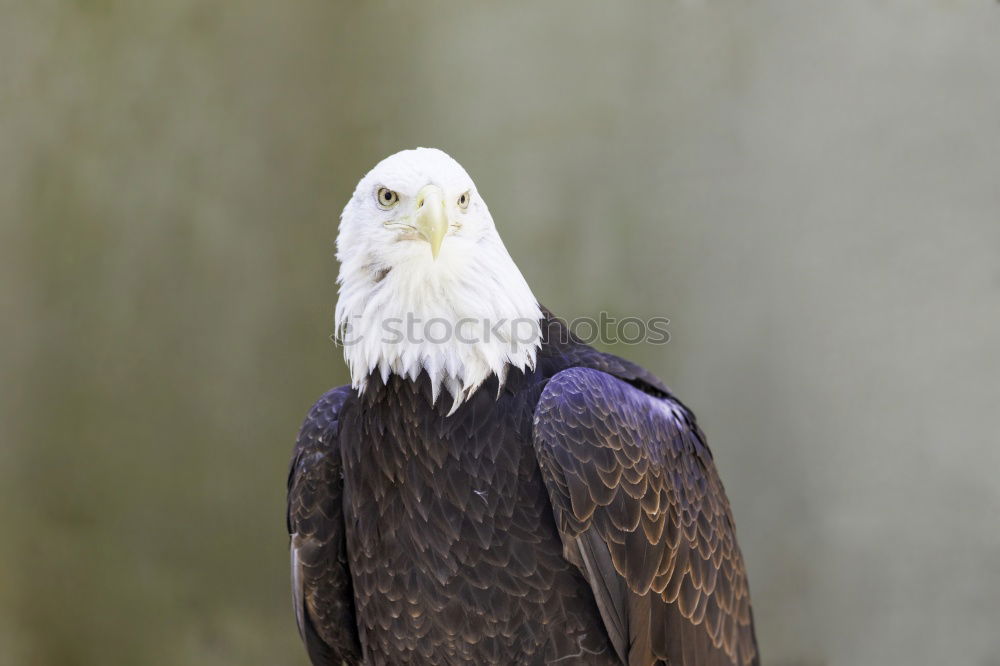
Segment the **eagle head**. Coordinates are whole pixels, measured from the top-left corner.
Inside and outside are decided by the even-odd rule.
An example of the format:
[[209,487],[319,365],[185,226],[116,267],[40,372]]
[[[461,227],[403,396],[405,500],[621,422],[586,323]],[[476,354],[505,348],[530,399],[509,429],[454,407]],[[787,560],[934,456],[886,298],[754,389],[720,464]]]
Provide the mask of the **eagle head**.
[[336,328],[356,390],[363,391],[373,375],[386,382],[392,373],[416,382],[424,372],[431,384],[433,402],[444,388],[453,398],[451,414],[491,375],[497,375],[501,387],[511,365],[520,370],[533,368],[540,343],[541,310],[532,292],[501,241],[488,208],[469,175],[454,159],[438,149],[419,148],[401,151],[382,160],[359,183],[342,213],[337,243],[339,297],[336,309]]

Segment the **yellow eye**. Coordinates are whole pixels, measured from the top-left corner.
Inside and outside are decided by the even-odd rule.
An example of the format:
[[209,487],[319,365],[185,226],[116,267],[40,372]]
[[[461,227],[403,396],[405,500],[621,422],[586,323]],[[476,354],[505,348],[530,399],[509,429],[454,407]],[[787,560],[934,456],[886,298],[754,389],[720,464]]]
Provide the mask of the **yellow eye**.
[[376,193],[376,201],[380,208],[385,209],[389,209],[395,206],[399,201],[399,197],[396,192],[384,187],[380,187]]
[[458,207],[463,210],[467,210],[471,197],[470,193],[471,192],[467,191],[458,197],[457,203]]

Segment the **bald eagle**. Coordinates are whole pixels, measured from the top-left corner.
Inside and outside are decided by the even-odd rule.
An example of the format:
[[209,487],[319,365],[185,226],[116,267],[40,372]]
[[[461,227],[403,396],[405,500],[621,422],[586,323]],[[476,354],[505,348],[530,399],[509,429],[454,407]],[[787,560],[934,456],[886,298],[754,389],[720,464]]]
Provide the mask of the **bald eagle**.
[[602,666],[759,664],[745,567],[736,539],[731,511],[705,439],[692,414],[659,379],[637,365],[585,345],[560,320],[541,307],[502,243],[485,203],[464,168],[440,150],[416,148],[387,157],[361,180],[341,217],[336,253],[341,265],[336,321],[352,383],[329,391],[311,408],[298,436],[289,473],[287,519],[290,538],[293,597],[298,628],[313,665],[580,664]]

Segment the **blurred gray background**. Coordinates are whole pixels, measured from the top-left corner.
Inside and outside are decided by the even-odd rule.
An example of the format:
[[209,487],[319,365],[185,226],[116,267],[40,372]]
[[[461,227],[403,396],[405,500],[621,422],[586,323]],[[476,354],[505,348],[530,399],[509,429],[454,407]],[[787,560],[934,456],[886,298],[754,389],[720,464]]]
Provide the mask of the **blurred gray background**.
[[671,318],[669,345],[614,348],[660,373],[700,416],[730,494],[749,571],[762,652],[768,665],[1000,664],[1000,6],[990,1],[500,3],[496,5],[172,0],[2,0],[0,50],[0,666],[305,664],[289,606],[283,509],[286,464],[297,426],[314,397],[346,378],[341,356],[331,342],[337,217],[359,177],[385,154],[419,145],[443,147],[466,166],[489,203],[508,247],[541,300],[564,317],[609,313]]

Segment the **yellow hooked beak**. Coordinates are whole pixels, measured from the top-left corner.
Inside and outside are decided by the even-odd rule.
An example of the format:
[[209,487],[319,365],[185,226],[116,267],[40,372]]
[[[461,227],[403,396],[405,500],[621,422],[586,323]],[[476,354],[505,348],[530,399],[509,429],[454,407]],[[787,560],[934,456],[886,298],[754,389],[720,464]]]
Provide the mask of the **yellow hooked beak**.
[[431,246],[432,257],[436,260],[439,254],[441,245],[449,227],[445,206],[444,192],[437,185],[429,184],[422,188],[419,192],[416,199],[416,228],[418,232]]

